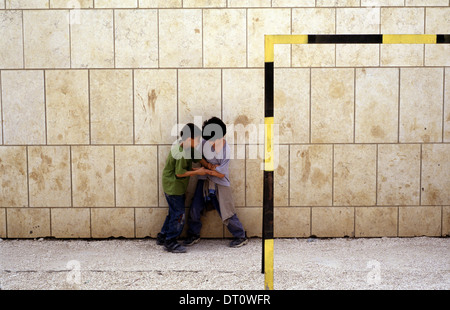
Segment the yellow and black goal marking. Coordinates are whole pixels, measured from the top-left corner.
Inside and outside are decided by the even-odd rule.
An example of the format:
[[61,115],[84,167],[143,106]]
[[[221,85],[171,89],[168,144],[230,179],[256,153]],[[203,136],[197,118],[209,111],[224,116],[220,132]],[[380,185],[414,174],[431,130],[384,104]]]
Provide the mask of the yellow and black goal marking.
[[274,242],[274,225],[273,204],[274,162],[273,135],[274,113],[274,45],[277,44],[450,44],[450,34],[427,35],[408,35],[355,34],[353,35],[265,35],[265,148],[264,171],[263,206],[263,228],[262,235],[263,239],[262,248],[262,271],[265,275],[265,289],[272,290],[274,281],[274,262],[273,258]]

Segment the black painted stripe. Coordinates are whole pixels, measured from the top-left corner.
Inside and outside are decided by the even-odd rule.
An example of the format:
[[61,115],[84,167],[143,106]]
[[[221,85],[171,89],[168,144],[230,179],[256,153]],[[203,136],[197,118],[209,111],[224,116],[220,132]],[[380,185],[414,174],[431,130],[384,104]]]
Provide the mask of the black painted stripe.
[[355,35],[308,35],[308,43],[311,44],[381,44],[383,40],[383,35],[379,34],[359,34]]

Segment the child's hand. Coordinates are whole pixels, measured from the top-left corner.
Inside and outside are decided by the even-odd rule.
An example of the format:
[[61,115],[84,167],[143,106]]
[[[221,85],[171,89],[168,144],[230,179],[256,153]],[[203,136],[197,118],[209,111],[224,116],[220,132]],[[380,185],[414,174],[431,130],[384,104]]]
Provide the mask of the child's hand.
[[206,167],[210,170],[216,171],[215,170],[217,166],[218,168],[218,165],[214,165],[210,163],[208,163],[208,167]]
[[194,174],[203,176],[209,173],[207,172],[210,170],[208,170],[203,167],[199,168],[193,168],[193,172],[194,170],[195,172],[196,173]]

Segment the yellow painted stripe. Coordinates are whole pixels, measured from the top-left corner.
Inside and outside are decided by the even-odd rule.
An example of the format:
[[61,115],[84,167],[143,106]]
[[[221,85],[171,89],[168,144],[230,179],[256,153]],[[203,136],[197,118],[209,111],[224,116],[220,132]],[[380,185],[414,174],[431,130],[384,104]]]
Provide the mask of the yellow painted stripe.
[[272,239],[266,239],[265,242],[265,253],[264,257],[265,261],[264,268],[265,266],[265,290],[273,290],[274,288],[274,257],[273,253],[274,249],[274,240]]
[[274,44],[307,44],[308,42],[308,35],[273,35],[273,40]]
[[265,35],[265,62],[274,62],[274,45],[277,44],[307,44],[308,42],[308,35]]
[[274,117],[266,117],[265,120],[265,157],[264,161],[265,165],[265,171],[274,171],[274,158],[273,139]]
[[437,36],[435,35],[383,35],[383,44],[436,44],[437,40]]
[[265,35],[265,62],[274,62],[274,49],[273,36],[271,35]]

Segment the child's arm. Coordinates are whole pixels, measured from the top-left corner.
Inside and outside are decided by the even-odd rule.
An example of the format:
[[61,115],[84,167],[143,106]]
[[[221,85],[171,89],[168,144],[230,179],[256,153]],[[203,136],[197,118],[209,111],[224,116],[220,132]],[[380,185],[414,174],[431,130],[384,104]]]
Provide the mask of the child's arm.
[[185,172],[186,173],[180,174],[175,175],[179,178],[189,177],[195,175],[204,175],[208,174],[208,170],[202,167],[200,168],[193,168],[193,170]]
[[211,170],[215,170],[215,169],[217,166],[207,162],[203,157],[199,162],[201,165],[207,169]]
[[225,176],[225,174],[220,173],[214,170],[206,170],[206,173],[209,175],[214,176],[220,178],[224,178]]

